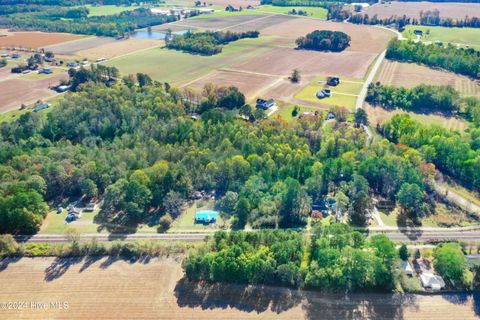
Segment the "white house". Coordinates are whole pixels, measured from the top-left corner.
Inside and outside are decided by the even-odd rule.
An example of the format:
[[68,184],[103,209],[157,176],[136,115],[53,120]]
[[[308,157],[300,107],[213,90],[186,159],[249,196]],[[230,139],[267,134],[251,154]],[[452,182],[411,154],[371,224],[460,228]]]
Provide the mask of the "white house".
[[445,287],[445,283],[442,277],[438,275],[434,275],[433,273],[425,272],[421,274],[420,275],[420,279],[423,287],[427,289],[428,288],[436,291],[440,290]]
[[413,269],[409,262],[407,261],[403,261],[402,264],[402,268],[405,273],[409,276],[413,276]]

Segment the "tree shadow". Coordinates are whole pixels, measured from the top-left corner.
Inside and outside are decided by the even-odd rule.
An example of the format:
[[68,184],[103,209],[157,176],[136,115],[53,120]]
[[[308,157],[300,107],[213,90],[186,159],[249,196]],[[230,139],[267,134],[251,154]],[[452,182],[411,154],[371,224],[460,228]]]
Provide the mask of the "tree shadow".
[[55,259],[53,263],[48,267],[45,270],[45,278],[44,276],[45,281],[49,282],[59,278],[65,274],[72,265],[79,263],[83,260],[83,257],[61,258],[60,257]]
[[328,294],[317,292],[305,292],[306,301],[303,306],[306,315],[305,319],[320,319],[324,320],[329,319],[341,320],[345,319],[404,319],[403,312],[405,308],[412,308],[419,309],[416,304],[414,295],[402,295],[404,296],[383,293],[379,294]]
[[419,227],[418,225],[414,223],[414,222],[403,215],[399,215],[397,218],[397,225],[399,229],[399,231],[405,235],[409,240],[413,240],[413,241],[417,240],[422,236],[423,232]]
[[22,257],[8,257],[0,260],[0,272],[6,270],[10,264],[18,262],[21,258]]
[[305,319],[341,319],[403,319],[405,308],[412,308],[417,311],[416,295],[397,295],[388,293],[348,294],[338,294],[259,285],[244,285],[217,283],[213,284],[202,282],[189,281],[185,277],[178,281],[174,291],[178,306],[185,307],[207,309],[217,309],[233,308],[246,312],[255,312],[259,314],[266,311],[270,311],[279,314],[300,305],[305,314]]
[[83,264],[79,270],[79,273],[83,272],[96,262],[102,259],[105,256],[88,256],[85,260]]
[[468,302],[469,298],[471,295],[467,293],[453,293],[451,294],[442,294],[442,298],[448,301],[453,304],[460,305],[465,304]]
[[119,216],[113,218],[109,216],[109,212],[104,210],[100,210],[100,212],[95,216],[93,222],[99,224],[97,231],[101,232],[106,229],[110,234],[117,235],[123,235],[136,233],[138,227],[138,223],[133,223],[128,219],[127,215]]
[[243,311],[261,313],[270,310],[278,314],[296,306],[300,304],[303,298],[302,291],[279,287],[244,285],[228,284],[218,283],[212,284],[204,282],[198,282],[190,281],[184,277],[178,281],[174,291],[177,299],[177,304],[181,307],[201,307],[203,310],[219,308],[224,309],[229,307]]

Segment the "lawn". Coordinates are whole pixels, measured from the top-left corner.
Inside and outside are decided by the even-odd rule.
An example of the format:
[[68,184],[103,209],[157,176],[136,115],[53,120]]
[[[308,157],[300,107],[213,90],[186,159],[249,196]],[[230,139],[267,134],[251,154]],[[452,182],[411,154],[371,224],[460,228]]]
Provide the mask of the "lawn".
[[233,65],[233,64],[247,59],[271,49],[273,37],[260,37],[253,39],[242,39],[231,43],[223,47],[223,51],[219,54],[211,56],[202,56],[164,48],[155,48],[114,59],[106,62],[106,65],[117,67],[123,75],[141,72],[149,74],[153,79],[165,82],[176,83],[195,79],[213,70]]
[[59,74],[65,73],[65,77],[68,78],[68,76],[65,69],[54,67],[49,67],[53,72],[50,74],[41,74],[37,72],[39,71],[33,71],[27,74],[20,76],[24,79],[36,80],[48,78],[55,76]]
[[86,6],[89,10],[89,14],[88,15],[89,17],[94,16],[98,16],[113,15],[126,11],[130,11],[139,8],[138,6],[124,6],[106,5],[96,6],[88,5]]
[[477,28],[451,28],[447,27],[425,26],[414,26],[410,25],[405,28],[402,34],[406,37],[412,39],[416,39],[417,37],[413,32],[414,29],[422,30],[424,33],[420,40],[424,41],[438,41],[455,43],[472,46],[480,47],[480,30]]
[[285,120],[289,121],[294,119],[298,119],[298,116],[303,112],[313,112],[318,109],[316,109],[311,107],[299,106],[298,106],[300,109],[296,117],[293,117],[292,114],[295,105],[289,104],[285,104],[283,105],[279,105],[279,113],[281,117]]
[[223,226],[228,226],[228,222],[223,220],[219,216],[216,225],[211,225],[195,224],[195,215],[197,211],[202,210],[209,210],[213,209],[215,203],[212,199],[208,201],[200,200],[194,202],[194,204],[187,209],[178,217],[175,220],[168,231],[173,233],[177,232],[188,231],[197,231],[214,230],[218,229]]
[[[42,234],[64,234],[68,228],[72,228],[76,229],[79,233],[97,233],[99,225],[94,223],[93,220],[95,216],[98,212],[98,210],[91,212],[84,212],[81,217],[77,220],[70,223],[66,222],[67,210],[63,210],[62,214],[55,211],[50,212],[44,222],[39,233]],[[102,233],[107,233],[107,229],[103,229]]]
[[[328,11],[325,8],[315,7],[289,6],[287,7],[281,6],[264,5],[257,7],[259,12],[264,13],[287,14],[294,9],[297,11],[301,10],[308,12],[308,17],[326,20]],[[291,15],[298,17],[305,17],[298,15]],[[256,11],[254,10],[247,10],[250,11]]]
[[325,87],[326,77],[322,75],[314,79],[309,85],[305,87],[295,95],[295,98],[312,102],[318,102],[330,105],[343,106],[352,109],[355,107],[356,97],[360,92],[363,85],[361,79],[347,78],[341,78],[341,82],[338,86],[330,87],[332,93],[332,97],[321,99],[316,98],[316,93]]
[[[18,119],[18,117],[25,113],[30,112],[31,112],[33,107],[34,107],[34,104],[30,105],[25,109],[21,110],[14,110],[3,113],[0,113],[0,123],[12,121]],[[39,112],[43,113],[47,113],[51,111],[56,105],[59,100],[63,98],[63,95],[57,95],[55,96],[54,96],[44,100],[44,102],[52,104],[50,108],[39,111]]]

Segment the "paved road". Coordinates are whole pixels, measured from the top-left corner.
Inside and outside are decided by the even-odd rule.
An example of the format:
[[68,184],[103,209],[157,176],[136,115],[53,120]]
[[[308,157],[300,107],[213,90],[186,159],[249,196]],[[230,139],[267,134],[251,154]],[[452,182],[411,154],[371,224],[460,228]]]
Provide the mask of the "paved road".
[[424,243],[429,241],[454,240],[469,242],[480,242],[480,231],[452,232],[420,232],[422,231],[414,232],[414,231],[409,233],[395,232],[388,232],[383,234],[387,235],[393,242],[420,242]]
[[356,101],[356,109],[360,109],[363,108],[363,104],[367,95],[368,87],[373,81],[373,80],[379,69],[382,63],[385,58],[386,53],[385,49],[377,58],[373,66],[368,75],[366,80]]

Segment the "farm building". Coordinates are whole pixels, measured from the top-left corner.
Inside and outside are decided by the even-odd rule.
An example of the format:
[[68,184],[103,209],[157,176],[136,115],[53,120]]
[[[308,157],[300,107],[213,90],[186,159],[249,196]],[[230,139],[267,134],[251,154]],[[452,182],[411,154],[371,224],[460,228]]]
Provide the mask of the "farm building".
[[263,109],[263,110],[267,110],[271,108],[275,105],[275,101],[272,99],[266,100],[258,98],[256,102],[256,108]]
[[217,219],[218,213],[218,212],[211,210],[203,210],[205,211],[200,211],[196,213],[195,218],[195,222],[198,223],[208,224],[215,223]]
[[330,86],[336,86],[340,84],[340,78],[337,76],[329,76],[327,80],[327,84]]

